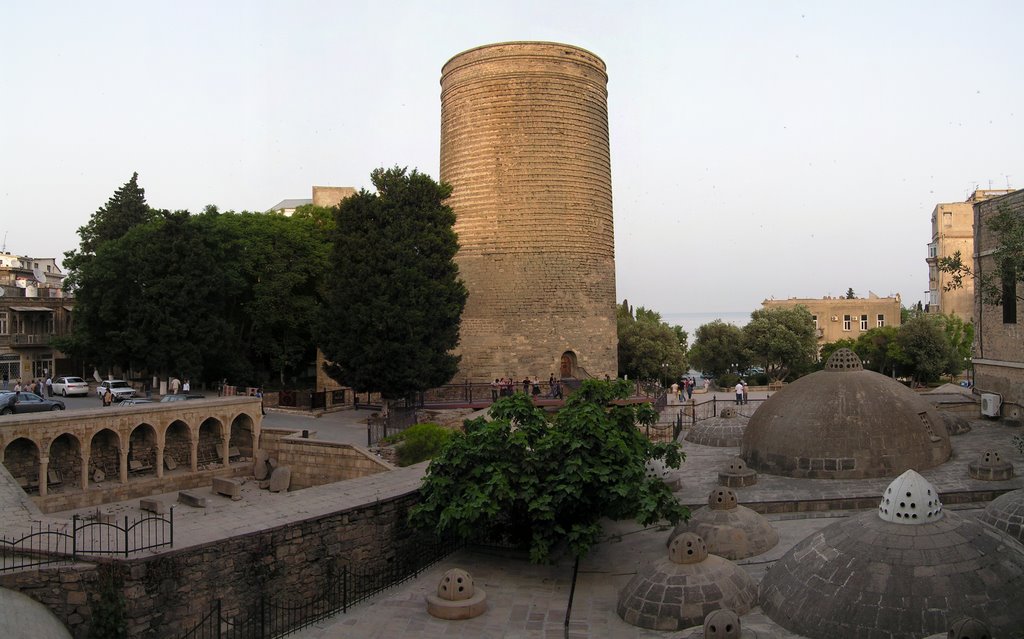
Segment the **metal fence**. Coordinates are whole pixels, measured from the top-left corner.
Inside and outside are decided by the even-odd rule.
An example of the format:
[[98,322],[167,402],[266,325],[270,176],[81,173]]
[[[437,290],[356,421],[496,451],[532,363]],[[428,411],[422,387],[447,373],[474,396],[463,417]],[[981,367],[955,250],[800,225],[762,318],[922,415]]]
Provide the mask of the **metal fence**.
[[417,423],[416,406],[407,406],[400,402],[395,402],[389,405],[389,409],[385,412],[371,415],[367,421],[367,446],[373,446],[386,437],[403,431]]
[[736,411],[737,415],[749,418],[767,398],[751,398],[739,405],[732,399],[724,400],[713,396],[709,399],[699,401],[692,399],[674,406],[668,406],[669,410],[662,413],[669,412],[674,408],[677,412],[673,419],[680,431],[685,425],[694,425],[700,421],[718,416],[723,408],[730,407]]
[[0,572],[4,572],[50,564],[76,561],[85,555],[122,555],[126,557],[131,553],[164,546],[173,546],[173,507],[167,516],[149,515],[132,520],[125,516],[122,523],[116,521],[88,520],[75,515],[72,520],[70,530],[66,524],[34,523],[28,534],[16,539],[0,538]]
[[214,601],[209,612],[191,629],[180,635],[178,639],[272,639],[289,635],[339,613],[347,613],[348,608],[385,590],[417,577],[426,568],[439,561],[459,547],[452,538],[425,546],[420,546],[403,561],[395,562],[370,570],[353,569],[347,566],[342,568],[341,574],[331,579],[318,597],[307,601],[272,601],[266,596],[261,598],[255,611],[249,615],[237,614],[230,618],[226,617],[220,599]]

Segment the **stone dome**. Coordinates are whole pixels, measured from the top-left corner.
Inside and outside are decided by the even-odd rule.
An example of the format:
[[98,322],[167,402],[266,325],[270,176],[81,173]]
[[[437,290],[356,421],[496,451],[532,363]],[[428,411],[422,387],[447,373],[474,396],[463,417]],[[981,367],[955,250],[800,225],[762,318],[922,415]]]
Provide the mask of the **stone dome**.
[[716,610],[727,608],[741,615],[750,610],[757,598],[757,585],[747,572],[726,559],[708,554],[703,540],[691,533],[683,533],[671,542],[668,555],[643,566],[620,592],[617,607],[618,615],[629,624],[655,630],[671,631],[701,625],[706,616]]
[[717,488],[710,493],[708,506],[697,510],[688,522],[682,522],[673,530],[668,540],[669,545],[677,536],[688,533],[694,533],[704,540],[710,553],[732,560],[742,559],[762,554],[778,544],[779,537],[777,532],[766,518],[750,509],[738,504],[735,492],[727,488]]
[[979,517],[980,520],[1024,544],[1024,489],[1020,489],[1005,493],[989,503]]
[[749,421],[747,417],[730,412],[729,416],[723,415],[702,420],[693,426],[685,436],[685,440],[690,442],[708,446],[723,447],[737,447],[741,445],[744,432]]
[[905,386],[883,375],[864,369],[856,355],[848,349],[839,349],[829,359],[825,369],[803,377],[788,385],[765,401],[750,419],[743,436],[741,455],[752,468],[760,472],[800,478],[851,479],[894,476],[904,468],[927,469],[943,463],[951,454],[950,440],[943,421],[934,407]]
[[971,431],[972,429],[967,419],[959,415],[949,411],[939,410],[938,413],[945,425],[947,432],[950,436],[960,435]]
[[19,592],[5,588],[0,587],[0,609],[4,613],[0,615],[0,636],[9,638],[30,636],[36,639],[71,639],[72,634],[45,605]]
[[[813,639],[878,636],[909,639],[947,631],[956,620],[969,615],[985,622],[997,637],[1024,627],[1024,607],[1020,606],[1021,585],[1024,581],[1024,547],[973,518],[942,510],[927,521],[905,517],[911,510],[908,501],[900,517],[885,521],[882,510],[867,512],[831,524],[798,543],[769,570],[760,584],[761,607],[770,618],[791,632]],[[892,483],[889,500],[907,493],[906,474]],[[913,499],[933,488],[914,472]]]

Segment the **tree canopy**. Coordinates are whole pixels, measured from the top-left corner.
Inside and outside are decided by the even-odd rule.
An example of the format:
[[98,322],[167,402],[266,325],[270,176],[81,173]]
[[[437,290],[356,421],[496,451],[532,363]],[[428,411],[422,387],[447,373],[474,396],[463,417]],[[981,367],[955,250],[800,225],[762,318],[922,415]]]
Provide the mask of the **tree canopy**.
[[687,334],[681,327],[670,325],[663,321],[659,313],[638,306],[634,311],[625,300],[617,309],[618,354],[619,376],[642,380],[661,379],[677,379],[689,371],[686,354],[687,346]]
[[458,248],[453,211],[443,203],[452,189],[413,169],[375,169],[370,176],[377,193],[362,191],[342,201],[337,210],[328,269],[326,299],[319,321],[318,341],[325,358],[331,362],[324,369],[335,380],[360,392],[375,391],[393,397],[446,384],[454,376],[460,359],[451,352],[457,346],[461,316],[468,294],[453,260]]
[[817,339],[815,334],[813,317],[806,307],[798,305],[792,308],[777,307],[760,309],[753,312],[750,321],[743,329],[745,344],[751,355],[753,361],[763,366],[766,373],[773,379],[780,380],[799,375],[811,369],[817,358]]
[[693,366],[715,379],[736,368],[743,370],[750,365],[750,355],[745,346],[743,330],[719,319],[698,327],[695,333],[695,342],[688,352]]
[[[142,191],[135,176],[93,218],[136,219],[121,232],[105,231],[106,222],[83,226],[81,250],[71,256],[67,284],[74,292],[73,331],[57,343],[62,350],[102,370],[114,367],[145,374],[178,374],[209,381],[226,377],[238,383],[264,384],[272,372],[282,379],[302,373],[315,354],[312,331],[320,298],[319,287],[328,250],[325,238],[317,233],[312,221],[255,213],[221,213],[212,205],[196,216],[184,211],[138,211]],[[134,213],[117,212],[117,206],[124,203]]]
[[503,541],[529,547],[532,562],[549,561],[557,544],[566,543],[577,557],[584,556],[601,535],[601,518],[621,519],[632,518],[646,526],[666,519],[673,524],[690,515],[661,480],[647,476],[645,463],[650,459],[662,459],[670,467],[677,468],[682,459],[678,443],[653,444],[637,428],[658,418],[650,404],[623,403],[633,389],[627,381],[586,380],[549,423],[544,412],[521,393],[498,401],[490,409],[491,422],[481,417],[465,424],[465,433],[458,433],[431,462],[421,489],[422,502],[411,510],[411,521],[440,534],[451,533],[466,541]]

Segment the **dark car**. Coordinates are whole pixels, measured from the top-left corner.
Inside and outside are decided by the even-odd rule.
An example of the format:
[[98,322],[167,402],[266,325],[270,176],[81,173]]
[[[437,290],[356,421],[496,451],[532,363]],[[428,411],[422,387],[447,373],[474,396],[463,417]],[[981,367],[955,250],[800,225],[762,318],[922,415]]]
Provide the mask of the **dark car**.
[[59,400],[43,398],[36,394],[27,391],[13,392],[8,391],[0,394],[0,415],[30,413],[65,409],[65,403]]
[[160,400],[161,403],[180,401],[192,400],[201,399],[205,399],[205,396],[201,395],[189,394],[174,394],[163,396]]

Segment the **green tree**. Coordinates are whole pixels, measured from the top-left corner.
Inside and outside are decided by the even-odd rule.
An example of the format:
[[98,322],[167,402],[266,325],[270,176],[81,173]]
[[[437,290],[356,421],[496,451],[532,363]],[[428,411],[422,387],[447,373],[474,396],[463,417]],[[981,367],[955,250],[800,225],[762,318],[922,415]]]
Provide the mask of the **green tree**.
[[847,348],[855,351],[855,340],[849,338],[845,338],[835,341],[837,342],[825,343],[820,347],[818,356],[820,365],[826,363],[831,355],[841,348]]
[[291,219],[310,220],[319,232],[327,233],[335,229],[335,217],[336,211],[335,207],[328,207],[318,206],[311,204],[305,204],[296,208]]
[[943,372],[954,378],[970,366],[973,347],[974,327],[972,323],[966,322],[952,313],[941,315],[942,325],[948,344],[947,362],[944,368]]
[[717,378],[735,368],[746,369],[750,362],[750,355],[745,346],[743,332],[740,328],[717,319],[713,322],[697,327],[694,344],[689,350],[689,357],[694,367],[712,377]]
[[370,177],[378,193],[362,191],[343,200],[337,209],[323,310],[321,314],[318,343],[330,363],[324,370],[338,382],[359,391],[378,391],[390,397],[447,384],[457,370],[459,358],[452,353],[458,342],[459,327],[467,293],[454,260],[459,245],[452,227],[456,216],[443,202],[451,194],[451,186],[434,182],[428,175],[398,167],[374,170]]
[[938,319],[934,316],[918,316],[911,319],[900,327],[896,337],[896,342],[900,349],[905,367],[904,374],[909,375],[915,385],[936,381],[945,370],[949,361],[949,342]]
[[745,343],[750,351],[752,360],[762,365],[770,378],[780,380],[800,375],[812,367],[817,357],[817,340],[814,327],[813,317],[806,307],[798,305],[792,308],[769,308],[756,310],[751,315],[751,320],[743,329]]
[[550,561],[553,549],[564,541],[576,557],[584,556],[601,535],[601,518],[634,519],[646,526],[666,519],[673,524],[690,515],[662,481],[646,476],[645,462],[650,459],[663,459],[669,467],[677,468],[682,460],[678,444],[653,444],[636,427],[653,422],[658,417],[650,405],[621,403],[633,390],[629,382],[586,380],[549,425],[543,410],[536,407],[522,394],[497,401],[490,410],[491,421],[481,418],[466,423],[466,433],[457,433],[439,455],[432,460],[420,491],[423,500],[410,513],[414,524],[441,534],[452,533],[467,541],[505,541],[529,547],[532,562]]
[[905,357],[896,339],[900,328],[893,326],[874,327],[857,337],[854,349],[867,369],[887,375],[897,376],[899,367],[905,362]]
[[1024,297],[1017,293],[1020,284],[1024,282],[1024,215],[1014,211],[1006,205],[1002,205],[997,208],[997,213],[987,220],[986,224],[996,238],[996,248],[991,255],[995,263],[995,268],[990,272],[976,273],[971,265],[966,264],[959,250],[950,257],[939,258],[938,265],[940,270],[950,274],[951,278],[945,289],[950,290],[961,288],[965,278],[973,279],[975,289],[985,304],[1001,306],[1006,298],[1011,296],[1018,300],[1024,301]]
[[679,378],[688,371],[686,352],[687,346],[687,336],[682,327],[670,325],[663,321],[659,313],[639,306],[634,311],[625,300],[618,308],[617,317],[619,377],[627,376],[632,379],[645,380],[657,379],[662,380]]
[[854,290],[850,287],[849,287],[846,293],[846,299],[855,299],[856,297]]

